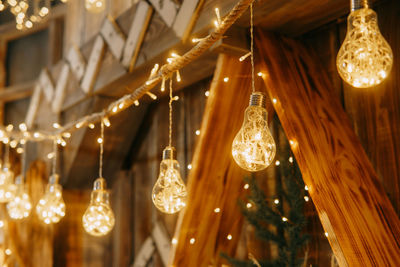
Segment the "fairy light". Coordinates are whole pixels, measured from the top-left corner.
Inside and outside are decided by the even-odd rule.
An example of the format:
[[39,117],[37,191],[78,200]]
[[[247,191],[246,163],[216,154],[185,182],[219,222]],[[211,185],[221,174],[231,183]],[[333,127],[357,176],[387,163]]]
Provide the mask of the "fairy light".
[[280,203],[279,199],[275,199],[274,202],[274,204],[278,205]]
[[263,73],[262,72],[259,72],[258,71],[257,76],[262,77],[263,75]]
[[10,147],[12,148],[16,148],[16,147],[18,144],[19,143],[15,140],[12,140],[10,143]]
[[249,184],[246,183],[243,188],[246,190],[249,189]]
[[291,163],[295,162],[294,161],[292,156],[290,157],[289,157],[288,161]]
[[229,77],[224,77],[223,81],[226,83],[229,81]]
[[325,232],[324,234],[327,238],[329,236],[328,232]]
[[228,240],[232,240],[232,238],[233,238],[231,234],[228,234],[227,237]]
[[289,221],[288,220],[288,218],[284,217],[282,217],[282,221],[285,222]]
[[304,188],[306,192],[307,191],[309,190],[309,189],[307,185],[306,184]]
[[198,137],[200,134],[200,130],[196,130],[195,133]]
[[137,100],[135,100],[134,103],[135,106],[139,106],[139,101]]
[[37,132],[34,132],[33,136],[35,137],[33,138],[39,138],[40,136],[41,135]]
[[9,256],[10,254],[11,256],[12,252],[8,247],[5,251],[5,254]]
[[210,93],[207,89],[207,91],[205,91],[205,95],[207,98],[210,94]]
[[53,128],[58,129],[62,126],[58,123],[53,123],[52,127],[53,125]]
[[118,111],[118,107],[116,106],[115,105],[112,109],[112,112],[116,113]]
[[179,70],[177,70],[176,73],[176,80],[177,82],[181,82],[181,76]]
[[25,123],[21,123],[20,125],[19,123],[19,129],[24,132],[27,131],[27,127]]
[[252,206],[252,204],[251,203],[247,203],[246,206],[249,210]]
[[192,164],[188,164],[187,169],[191,170],[192,168]]
[[150,92],[146,92],[147,95],[151,97],[149,98],[153,98],[151,99],[155,100],[157,99],[157,96],[154,94]]
[[171,245],[176,245],[178,242],[179,241],[175,238],[173,238],[171,242],[173,244]]
[[195,242],[196,241],[195,238],[191,238],[190,240],[190,244],[192,244],[192,246]]
[[6,126],[6,130],[7,132],[11,132],[13,129],[14,128],[13,125],[10,124]]
[[239,61],[242,62],[251,55],[251,52],[249,52],[239,58]]
[[215,208],[214,211],[216,213],[218,213],[222,210],[219,208]]
[[214,22],[215,27],[218,28],[220,27],[222,23],[220,13],[219,8],[215,8],[215,10],[216,18],[217,18]]
[[[67,132],[65,132],[61,135],[65,138],[70,138],[71,137],[71,133]],[[89,127],[90,129],[90,124]]]
[[275,98],[273,98],[272,101],[275,105],[277,103],[277,99]]
[[280,165],[280,161],[278,160],[276,160],[275,165],[278,166]]
[[165,86],[166,78],[164,77],[162,78],[161,89],[160,87],[161,92],[164,92],[165,90]]
[[309,201],[309,197],[308,196],[304,196],[304,199],[307,203]]
[[103,120],[103,122],[106,127],[110,127],[111,125],[111,124],[108,118],[106,117],[104,117]]
[[87,126],[91,129],[94,129],[95,127],[96,126],[92,123],[91,123]]
[[118,108],[122,110],[124,107],[124,103],[120,103],[118,106]]

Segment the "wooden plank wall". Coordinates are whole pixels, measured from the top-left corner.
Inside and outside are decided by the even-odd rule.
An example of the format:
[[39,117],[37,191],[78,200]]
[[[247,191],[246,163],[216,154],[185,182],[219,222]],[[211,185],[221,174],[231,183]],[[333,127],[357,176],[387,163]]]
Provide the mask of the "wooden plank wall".
[[400,2],[395,0],[384,1],[374,7],[378,15],[378,21],[382,34],[391,46],[394,54],[394,63],[392,71],[387,80],[377,87],[369,89],[359,89],[353,88],[342,82],[336,71],[336,55],[345,36],[346,30],[346,22],[344,18],[303,36],[302,40],[307,43],[309,48],[315,50],[323,65],[326,69],[335,88],[335,92],[339,97],[352,123],[354,129],[375,169],[396,212],[400,214],[400,89],[400,55],[398,51],[400,44],[400,28],[396,26],[400,24]]

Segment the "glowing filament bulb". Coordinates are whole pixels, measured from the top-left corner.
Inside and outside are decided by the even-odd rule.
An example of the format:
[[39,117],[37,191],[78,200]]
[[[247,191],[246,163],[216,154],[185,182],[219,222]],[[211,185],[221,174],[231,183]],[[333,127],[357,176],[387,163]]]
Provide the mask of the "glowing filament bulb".
[[92,13],[99,13],[105,10],[105,0],[86,0],[85,3],[86,10]]
[[343,80],[354,87],[361,88],[366,88],[378,85],[388,76],[391,70],[393,61],[393,56],[391,48],[381,34],[377,22],[377,14],[371,9],[369,9],[367,1],[358,1],[352,0],[352,11],[348,18],[347,34],[337,56],[337,68],[340,75]]
[[235,138],[232,145],[232,155],[238,165],[242,168],[249,171],[259,171],[264,169],[270,165],[274,158],[276,153],[276,146],[273,138],[269,130],[267,120],[267,112],[265,108],[265,96],[258,92],[251,94],[250,103],[245,112],[244,121],[242,126]]
[[23,178],[21,175],[16,178],[16,190],[15,197],[9,202],[6,205],[8,213],[10,217],[11,218],[16,220],[23,219],[29,216],[32,208],[32,206],[30,198],[24,186],[23,182]]
[[9,164],[5,164],[4,169],[3,167],[0,171],[0,203],[5,203],[11,201],[14,197],[16,192],[16,187],[14,184],[14,174],[10,169],[10,168]]
[[115,222],[115,217],[110,205],[109,198],[110,194],[106,189],[106,183],[104,178],[98,178],[94,183],[94,187],[91,196],[91,200],[89,205],[82,218],[83,225],[86,232],[94,236],[103,236],[109,233],[113,229]]
[[65,203],[62,196],[62,186],[58,183],[59,179],[59,175],[55,174],[50,177],[44,196],[39,200],[39,201],[36,207],[36,212],[40,220],[47,224],[54,223],[58,223],[65,215]]
[[158,179],[153,188],[152,193],[152,199],[154,204],[160,211],[165,213],[172,214],[178,212],[186,206],[187,191],[184,183],[180,175],[179,166],[178,162],[174,158],[175,149],[172,147],[166,147],[163,152],[162,160],[160,166],[160,171]]

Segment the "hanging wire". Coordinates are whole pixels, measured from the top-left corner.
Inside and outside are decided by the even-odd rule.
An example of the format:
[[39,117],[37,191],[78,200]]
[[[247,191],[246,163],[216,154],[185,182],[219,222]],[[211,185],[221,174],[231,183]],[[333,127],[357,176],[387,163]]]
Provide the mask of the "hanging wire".
[[102,119],[101,121],[101,134],[100,139],[101,137],[100,148],[99,165],[99,177],[102,178],[103,176],[103,171],[102,173],[103,165],[103,154],[104,150],[103,146],[104,140],[104,123]]
[[54,156],[53,154],[52,169],[52,173],[53,175],[56,174],[57,157],[58,153],[57,141],[55,138],[53,141],[53,150]]
[[254,28],[253,21],[253,1],[250,6],[250,25],[251,45],[251,62],[252,80],[252,91],[254,94],[255,90],[255,83],[254,58],[254,39],[253,26]]
[[172,104],[173,100],[172,83],[172,78],[171,76],[169,87],[169,98],[170,96],[169,103],[169,147],[172,147]]

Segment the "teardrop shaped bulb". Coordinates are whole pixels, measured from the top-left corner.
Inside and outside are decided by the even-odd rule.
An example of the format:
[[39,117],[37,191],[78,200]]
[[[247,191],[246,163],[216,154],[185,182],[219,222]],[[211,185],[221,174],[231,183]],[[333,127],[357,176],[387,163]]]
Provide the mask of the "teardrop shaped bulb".
[[274,159],[276,152],[276,145],[268,127],[267,116],[267,112],[265,108],[265,96],[258,92],[251,94],[250,105],[246,109],[242,126],[233,141],[232,148],[232,154],[234,159],[239,166],[244,169],[253,172],[262,170],[268,167]]
[[44,196],[41,198],[36,206],[36,212],[40,220],[47,224],[54,223],[58,223],[65,215],[65,203],[62,196],[62,187],[58,182],[59,176],[55,174],[50,177]]
[[16,187],[14,183],[14,174],[11,170],[9,165],[7,163],[0,171],[0,201],[1,203],[5,203],[10,201],[14,198],[16,190]]
[[31,200],[26,190],[23,181],[22,183],[23,178],[20,174],[16,179],[16,192],[14,197],[11,201],[7,203],[6,207],[10,218],[17,220],[23,219],[29,216],[32,208]]
[[152,193],[152,199],[154,204],[161,212],[171,214],[178,212],[186,206],[187,196],[187,192],[186,187],[180,175],[179,164],[174,158],[174,148],[170,147],[166,147],[163,152],[163,159],[160,164],[160,171],[159,176],[153,188]]
[[372,9],[366,8],[363,8],[352,11],[348,17],[348,24],[346,37],[338,53],[336,62],[338,71],[343,80],[354,87],[361,88],[366,88],[378,85],[388,76],[391,70],[393,62],[393,54],[391,48],[380,32],[377,22],[377,15]]
[[113,228],[115,223],[115,219],[114,214],[110,205],[109,199],[110,195],[106,188],[105,178],[97,178],[94,184],[94,188],[91,194],[91,200],[89,205],[82,218],[83,225],[86,232],[94,236],[103,236],[109,233]]

